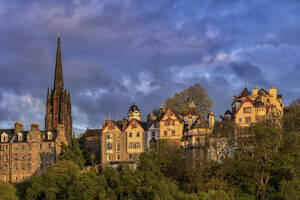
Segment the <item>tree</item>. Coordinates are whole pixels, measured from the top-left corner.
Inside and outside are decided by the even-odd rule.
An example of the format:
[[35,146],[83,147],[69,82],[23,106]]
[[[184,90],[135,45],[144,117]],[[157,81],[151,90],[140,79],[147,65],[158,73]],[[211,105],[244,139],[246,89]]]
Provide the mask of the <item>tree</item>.
[[[245,171],[243,175],[239,174],[235,174],[232,180],[237,184],[243,184],[240,180],[247,176],[247,178],[242,181],[246,181],[245,186],[249,188],[248,191],[253,191],[255,195],[255,199],[263,200],[266,199],[267,190],[270,185],[270,181],[272,177],[272,173],[274,170],[274,162],[277,158],[279,153],[279,149],[282,144],[282,129],[279,127],[270,126],[267,122],[259,123],[253,124],[247,129],[246,134],[238,138],[238,142],[244,145],[239,145],[239,151],[236,152],[236,161],[235,159],[236,168]],[[234,174],[239,170],[233,170]],[[278,168],[275,170],[279,170]]]
[[80,148],[79,144],[75,138],[71,138],[69,143],[68,145],[64,144],[62,144],[61,152],[58,158],[58,160],[67,160],[72,161],[77,164],[80,168],[81,169],[83,169],[85,161],[83,154]]
[[13,186],[8,183],[4,182],[5,181],[0,180],[0,199],[7,200],[17,200],[16,191],[16,190]]
[[196,84],[186,89],[176,93],[173,97],[166,99],[165,103],[167,107],[171,107],[176,110],[182,113],[186,113],[188,110],[190,103],[193,102],[196,106],[198,110],[201,115],[206,116],[211,111],[212,107],[212,102],[209,95],[206,91],[199,83]]

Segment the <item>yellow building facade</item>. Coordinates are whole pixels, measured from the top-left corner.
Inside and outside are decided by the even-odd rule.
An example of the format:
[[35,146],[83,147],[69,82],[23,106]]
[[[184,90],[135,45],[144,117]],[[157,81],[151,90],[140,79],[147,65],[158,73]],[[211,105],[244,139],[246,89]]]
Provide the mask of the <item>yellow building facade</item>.
[[139,154],[140,154],[145,151],[146,144],[145,146],[146,138],[146,134],[144,126],[144,124],[140,121],[136,119],[133,119],[127,126],[124,131],[126,132],[126,138],[127,136],[126,143],[126,147],[127,159],[130,160],[138,160]]
[[179,115],[176,111],[169,107],[166,111],[162,116],[159,121],[159,139],[166,139],[174,141],[179,147],[183,134],[184,122],[182,116]]
[[231,112],[227,110],[225,114],[223,119],[233,119],[238,126],[243,127],[248,127],[252,123],[258,122],[264,120],[274,120],[274,123],[280,123],[282,118],[284,105],[282,101],[282,95],[277,94],[277,88],[273,86],[269,88],[269,92],[263,88],[259,90],[257,87],[253,88],[252,93],[246,88],[240,93],[238,97],[234,95],[233,97],[232,110]]

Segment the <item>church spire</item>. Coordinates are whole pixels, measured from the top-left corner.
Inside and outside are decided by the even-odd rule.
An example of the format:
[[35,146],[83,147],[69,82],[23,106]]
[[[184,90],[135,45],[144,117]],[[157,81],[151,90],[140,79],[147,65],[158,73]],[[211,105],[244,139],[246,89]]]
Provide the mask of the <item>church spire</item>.
[[64,82],[63,78],[62,63],[61,49],[60,38],[60,33],[58,32],[57,48],[56,57],[55,73],[54,84],[54,90],[59,89],[64,89]]

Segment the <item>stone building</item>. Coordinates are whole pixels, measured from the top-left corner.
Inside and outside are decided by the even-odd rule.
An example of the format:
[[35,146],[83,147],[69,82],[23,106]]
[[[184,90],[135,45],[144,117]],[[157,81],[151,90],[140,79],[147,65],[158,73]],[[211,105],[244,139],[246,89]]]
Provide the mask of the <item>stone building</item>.
[[281,94],[277,94],[277,88],[273,86],[269,88],[269,92],[263,88],[259,90],[257,87],[253,88],[252,94],[246,87],[238,96],[234,95],[232,99],[233,101],[231,107],[232,107],[231,111],[229,110],[226,111],[223,117],[223,120],[234,120],[235,124],[236,124],[240,127],[248,127],[252,123],[258,122],[264,120],[275,120],[274,123],[280,123],[283,113],[284,104],[283,103]]
[[61,143],[67,143],[69,137],[71,137],[72,126],[71,107],[70,93],[65,90],[63,80],[61,54],[60,39],[58,36],[57,53],[55,71],[54,87],[50,95],[48,91],[46,107],[45,130],[40,130],[39,125],[37,122],[32,123],[29,131],[25,131],[22,122],[15,122],[14,129],[0,129],[0,179],[11,182],[19,182],[23,180],[34,173],[41,172],[55,162],[61,150]]

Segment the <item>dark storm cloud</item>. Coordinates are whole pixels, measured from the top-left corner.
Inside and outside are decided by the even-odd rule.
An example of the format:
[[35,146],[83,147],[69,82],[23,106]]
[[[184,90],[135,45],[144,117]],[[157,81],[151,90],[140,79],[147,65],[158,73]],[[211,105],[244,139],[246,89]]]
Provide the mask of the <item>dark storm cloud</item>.
[[[56,43],[55,35],[58,30],[62,32],[62,46],[65,86],[70,89],[72,98],[74,127],[79,129],[99,127],[110,112],[112,118],[125,116],[132,102],[137,102],[144,115],[163,104],[165,99],[179,90],[184,89],[197,82],[204,86],[211,95],[217,116],[229,107],[232,94],[240,92],[246,80],[248,87],[257,86],[268,88],[271,84],[276,85],[287,99],[295,98],[298,94],[296,84],[289,83],[297,80],[300,52],[299,41],[299,14],[300,4],[296,1],[265,0],[261,1],[238,1],[234,0],[218,1],[180,1],[168,0],[158,1],[134,0],[130,1],[112,0],[97,1],[69,0],[42,1],[34,0],[23,1],[19,0],[0,2],[0,61],[0,125],[5,126],[12,126],[14,120],[24,120],[28,128],[30,121],[40,121],[43,125],[44,105],[47,87],[53,87]],[[289,82],[284,76],[292,77]]]

